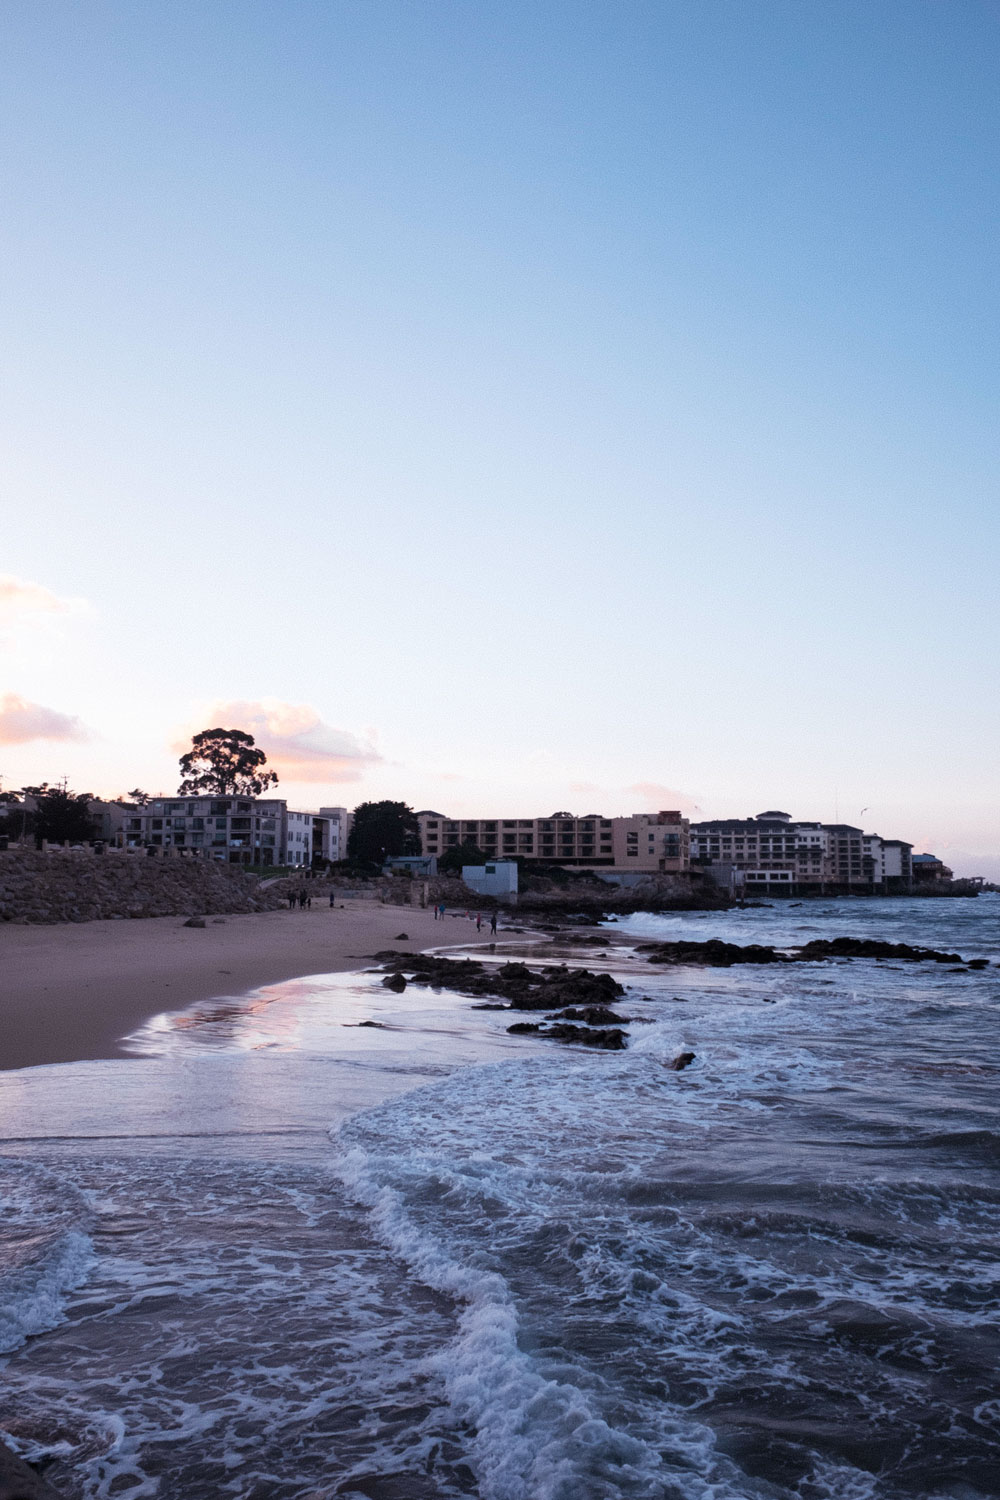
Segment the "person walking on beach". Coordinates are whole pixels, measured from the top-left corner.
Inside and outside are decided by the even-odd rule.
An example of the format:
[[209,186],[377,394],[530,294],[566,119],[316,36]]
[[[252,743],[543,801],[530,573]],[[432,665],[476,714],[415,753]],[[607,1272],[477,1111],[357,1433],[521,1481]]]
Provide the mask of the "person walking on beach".
[[335,905],[335,892],[331,891],[329,895],[329,903],[330,909],[334,909]]
[[497,913],[495,908],[491,913],[490,928],[491,935],[495,935],[497,930]]
[[296,895],[294,891],[290,891],[288,894],[288,903],[289,909],[294,909],[296,899]]
[[481,931],[482,921],[482,916],[481,912],[477,912],[476,917],[476,922],[477,932]]

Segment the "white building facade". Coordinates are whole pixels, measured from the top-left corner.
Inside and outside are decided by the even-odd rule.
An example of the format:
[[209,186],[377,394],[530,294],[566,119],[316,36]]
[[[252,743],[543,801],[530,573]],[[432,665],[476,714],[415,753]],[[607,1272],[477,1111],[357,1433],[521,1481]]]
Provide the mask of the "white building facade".
[[769,811],[748,819],[710,820],[691,827],[691,860],[694,867],[703,869],[722,887],[744,894],[759,891],[789,894],[846,891],[888,892],[909,890],[908,852],[912,846],[865,833],[852,825],[795,821],[785,812]]
[[127,847],[142,847],[245,865],[311,867],[315,861],[332,862],[343,858],[349,817],[345,808],[326,808],[317,813],[289,809],[286,800],[231,797],[154,797],[145,807],[126,813],[122,838]]

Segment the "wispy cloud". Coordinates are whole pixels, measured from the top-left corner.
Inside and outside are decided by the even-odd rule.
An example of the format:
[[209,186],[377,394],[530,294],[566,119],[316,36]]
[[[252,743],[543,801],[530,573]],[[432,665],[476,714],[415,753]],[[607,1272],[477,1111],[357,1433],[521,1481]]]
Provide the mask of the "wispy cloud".
[[90,607],[85,599],[60,596],[42,585],[10,574],[0,574],[0,638],[8,639],[16,628],[26,625],[37,625],[86,612]]
[[200,729],[219,726],[240,729],[253,735],[258,746],[266,752],[269,768],[275,770],[282,779],[308,783],[347,782],[360,780],[366,769],[382,759],[371,742],[325,723],[313,707],[268,698],[261,700],[240,700],[214,703],[204,714],[186,739],[178,739],[173,747],[180,753],[190,748],[190,734]]
[[5,694],[0,699],[0,744],[13,745],[43,740],[58,741],[81,741],[89,738],[89,733],[80,719],[34,703],[15,694]]
[[635,794],[647,803],[649,810],[676,810],[687,816],[701,811],[695,797],[689,793],[657,783],[647,782],[630,784],[625,790]]

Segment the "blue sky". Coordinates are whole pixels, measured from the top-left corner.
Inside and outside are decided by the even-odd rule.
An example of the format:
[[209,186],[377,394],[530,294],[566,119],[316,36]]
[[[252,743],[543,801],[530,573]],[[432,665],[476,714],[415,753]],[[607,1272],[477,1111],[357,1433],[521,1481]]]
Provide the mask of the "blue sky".
[[681,803],[710,815],[781,806],[799,816],[843,817],[948,854],[967,870],[1000,869],[996,784],[997,368],[997,7],[986,3],[426,3],[28,3],[7,5],[0,21],[3,572],[2,784],[60,776],[104,792],[174,786],[177,744],[228,708],[271,749],[289,796],[306,805],[388,795],[453,812],[628,811]]

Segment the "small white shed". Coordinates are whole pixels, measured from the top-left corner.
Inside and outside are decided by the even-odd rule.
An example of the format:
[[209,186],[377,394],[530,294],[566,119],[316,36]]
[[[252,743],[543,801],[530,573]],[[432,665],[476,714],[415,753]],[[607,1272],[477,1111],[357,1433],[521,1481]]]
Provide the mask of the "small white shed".
[[516,901],[518,889],[518,865],[512,861],[493,861],[483,865],[463,866],[462,873],[463,882],[479,896],[493,898],[500,902],[511,903]]

